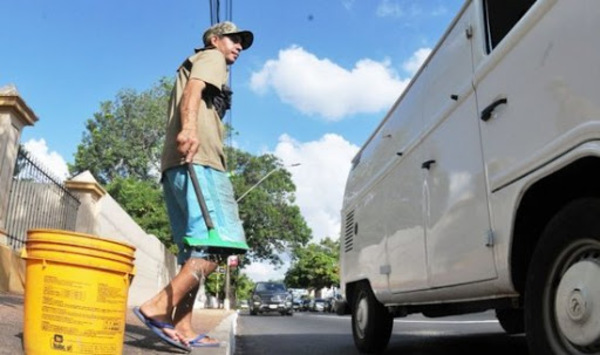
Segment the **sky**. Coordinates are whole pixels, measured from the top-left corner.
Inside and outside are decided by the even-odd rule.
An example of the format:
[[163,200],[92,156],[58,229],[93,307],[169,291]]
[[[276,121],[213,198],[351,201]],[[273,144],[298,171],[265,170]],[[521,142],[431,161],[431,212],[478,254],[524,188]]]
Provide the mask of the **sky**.
[[[297,187],[296,200],[316,242],[326,237],[338,239],[343,195],[351,160],[381,121],[435,46],[463,4],[464,0],[232,0],[231,18],[240,28],[252,31],[255,37],[252,47],[243,52],[231,69],[233,107],[227,118],[238,134],[230,144],[253,154],[271,153],[279,157],[290,172]],[[12,84],[40,120],[23,130],[21,143],[60,178],[68,177],[66,163],[72,163],[85,129],[85,122],[98,112],[101,102],[113,100],[119,90],[132,89],[141,92],[150,88],[163,77],[173,77],[179,64],[201,44],[202,33],[210,26],[210,0],[4,0],[0,17],[3,39],[3,50],[0,56],[0,88]],[[287,267],[275,269],[270,265],[254,263],[244,270],[255,281],[281,278]],[[225,0],[219,19],[225,20]]]

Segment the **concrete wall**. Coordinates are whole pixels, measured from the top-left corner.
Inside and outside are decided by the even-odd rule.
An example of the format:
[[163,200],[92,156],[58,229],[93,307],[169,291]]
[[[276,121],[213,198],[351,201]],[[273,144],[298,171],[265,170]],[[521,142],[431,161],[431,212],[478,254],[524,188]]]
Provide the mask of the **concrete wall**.
[[99,215],[97,221],[97,236],[114,239],[128,243],[136,247],[135,258],[135,276],[130,289],[128,303],[132,305],[139,305],[164,287],[176,273],[177,268],[176,259],[155,236],[145,233],[108,193],[99,200]]
[[8,206],[8,197],[11,185],[14,166],[17,156],[19,142],[22,129],[26,126],[34,124],[38,119],[35,114],[22,99],[14,86],[0,87],[0,193],[0,233],[3,234],[6,224],[5,220]]
[[0,292],[24,293],[25,277],[25,263],[18,253],[11,248],[0,244]]

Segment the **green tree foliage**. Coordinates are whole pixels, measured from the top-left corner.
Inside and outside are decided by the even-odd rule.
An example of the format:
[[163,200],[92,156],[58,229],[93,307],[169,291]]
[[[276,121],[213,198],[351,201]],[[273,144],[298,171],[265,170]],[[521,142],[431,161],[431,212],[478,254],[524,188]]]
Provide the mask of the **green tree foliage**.
[[231,179],[237,196],[242,196],[239,205],[239,211],[248,243],[251,248],[248,256],[253,260],[267,261],[275,265],[282,265],[280,256],[283,252],[295,249],[305,245],[311,238],[311,231],[300,212],[299,208],[295,203],[295,186],[291,179],[291,175],[275,156],[268,154],[257,156],[230,148],[228,151],[229,165],[232,169]]
[[285,282],[288,287],[297,288],[311,288],[320,289],[324,287],[339,286],[339,241],[334,241],[327,237],[318,244],[310,243],[306,248],[297,248],[294,250],[293,261],[285,276]]
[[[219,273],[217,269],[205,279],[205,291],[207,295],[215,296],[219,299],[223,301],[225,292],[225,285],[226,275],[223,273]],[[222,264],[219,268],[226,269]]]
[[[236,304],[238,300],[249,300],[254,284],[254,282],[246,275],[241,273],[239,268],[230,268],[231,275],[230,288],[230,304],[232,307]],[[225,300],[226,274],[221,274],[214,272],[205,279],[205,291],[207,295],[215,296],[220,300]],[[221,268],[225,269],[225,265]]]
[[100,104],[100,111],[94,114],[94,118],[87,120],[82,140],[75,155],[74,164],[69,166],[70,173],[75,174],[89,170],[100,183],[105,185],[118,177],[130,177],[142,180],[158,180],[160,156],[164,139],[164,131],[168,102],[173,84],[171,80],[162,79],[150,89],[141,93],[129,89],[119,91],[114,101],[105,101]]
[[161,188],[158,184],[160,157],[164,140],[164,130],[168,101],[173,84],[171,80],[163,79],[148,90],[140,93],[129,89],[119,91],[114,101],[105,101],[100,104],[100,111],[95,113],[93,119],[87,120],[82,140],[78,146],[73,165],[68,166],[72,175],[89,170],[111,195],[132,217],[146,232],[156,235],[168,248],[175,250],[170,238],[170,230]]
[[249,299],[251,294],[254,287],[254,283],[247,275],[239,273],[239,268],[238,271],[237,276],[235,279],[235,283],[232,285],[235,290],[235,296],[237,300],[245,300]]
[[107,192],[112,196],[117,196],[121,207],[148,233],[156,236],[168,247],[175,251],[174,246],[170,237],[170,228],[162,191],[157,182],[153,180],[142,180],[131,177],[116,177],[106,187]]

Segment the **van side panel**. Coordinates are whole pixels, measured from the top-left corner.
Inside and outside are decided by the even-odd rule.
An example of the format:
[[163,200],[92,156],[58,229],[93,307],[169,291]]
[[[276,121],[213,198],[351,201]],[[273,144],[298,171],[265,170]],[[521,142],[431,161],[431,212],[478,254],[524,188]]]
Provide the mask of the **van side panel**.
[[476,102],[472,84],[473,66],[471,52],[472,14],[474,7],[472,2],[457,20],[430,60],[418,80],[428,89],[423,104],[424,120],[435,123],[430,132],[420,143],[424,162],[435,161],[429,168],[418,166],[425,171],[425,212],[428,279],[430,287],[440,287],[495,278],[496,274],[493,255],[493,246],[488,240],[490,229],[486,179],[483,162]]
[[[353,246],[346,249],[342,242],[341,259],[341,284],[363,279],[369,279],[372,287],[378,297],[390,287],[396,290],[410,290],[427,288],[426,256],[423,223],[423,172],[419,166],[421,159],[414,151],[424,131],[422,115],[423,85],[417,81],[413,83],[410,91],[404,93],[402,104],[394,108],[383,123],[363,148],[355,160],[346,185],[342,215],[345,222],[351,214],[354,223],[352,228],[356,233],[346,229],[342,232],[346,240]],[[389,279],[390,271],[394,276]],[[343,228],[349,228],[342,222]]]
[[480,54],[475,79],[479,112],[503,97],[508,103],[496,107],[490,119],[482,124],[483,149],[492,192],[500,189],[556,158],[557,152],[564,152],[582,142],[598,136],[598,129],[585,127],[600,119],[600,92],[597,88],[600,81],[600,72],[597,68],[600,61],[599,41],[600,25],[600,2],[593,0],[563,1],[548,0],[538,0],[524,17],[487,57]]

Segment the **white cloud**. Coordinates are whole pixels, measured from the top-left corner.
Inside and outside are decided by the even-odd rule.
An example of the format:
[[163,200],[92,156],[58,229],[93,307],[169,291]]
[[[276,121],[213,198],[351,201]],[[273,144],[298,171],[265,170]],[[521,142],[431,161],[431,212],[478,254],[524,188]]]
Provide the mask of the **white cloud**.
[[378,6],[376,10],[376,15],[380,17],[400,17],[404,15],[404,12],[400,5],[396,2],[393,2],[389,0],[383,0]]
[[414,53],[410,59],[403,63],[403,69],[413,76],[419,69],[428,57],[433,50],[430,48],[420,48]]
[[285,273],[289,267],[289,263],[285,264],[281,267],[277,269],[271,264],[254,262],[244,268],[242,272],[248,276],[251,280],[255,282],[275,280],[283,280],[285,276]]
[[408,83],[409,79],[401,79],[393,69],[389,60],[380,62],[370,59],[360,59],[350,71],[326,58],[322,59],[298,46],[294,46],[280,51],[277,59],[268,60],[260,71],[252,73],[251,82],[252,90],[262,95],[272,88],[283,102],[289,104],[305,114],[320,115],[330,121],[338,121],[347,116],[359,113],[374,113],[389,108],[402,92]]
[[351,10],[355,2],[355,0],[342,0],[341,2],[343,6],[346,10]]
[[432,16],[440,16],[445,15],[448,13],[448,9],[444,6],[443,5],[439,5],[439,6],[433,9],[431,13]]
[[351,165],[351,160],[357,152],[359,147],[350,143],[337,134],[327,134],[317,141],[305,142],[299,142],[287,135],[281,135],[274,154],[278,157],[287,165],[301,162],[300,166],[288,168],[297,187],[296,196],[298,205],[308,225],[312,230],[315,243],[327,237],[338,239],[340,230],[340,214],[346,181]]
[[438,4],[431,8],[424,9],[422,6],[426,5],[421,2],[415,1],[404,1],[401,6],[400,1],[388,0],[382,0],[377,6],[376,11],[376,15],[380,17],[390,17],[408,19],[419,18],[424,19],[446,15],[448,13],[448,9],[442,4]]
[[23,144],[26,150],[34,157],[37,162],[41,164],[46,168],[61,181],[65,180],[69,176],[67,164],[63,157],[55,151],[50,151],[44,138],[38,139],[40,140],[31,139]]
[[[340,215],[344,190],[352,159],[360,148],[352,144],[339,135],[333,134],[327,134],[316,141],[300,142],[285,134],[280,137],[273,154],[280,158],[287,167],[296,186],[296,201],[308,225],[312,230],[314,238],[311,242],[318,242],[326,237],[338,240],[340,229]],[[286,271],[289,267],[289,259],[283,256],[284,265],[276,270],[271,264],[255,262],[243,269],[244,273],[255,282],[283,279]],[[294,167],[289,166],[298,163],[302,165]]]

